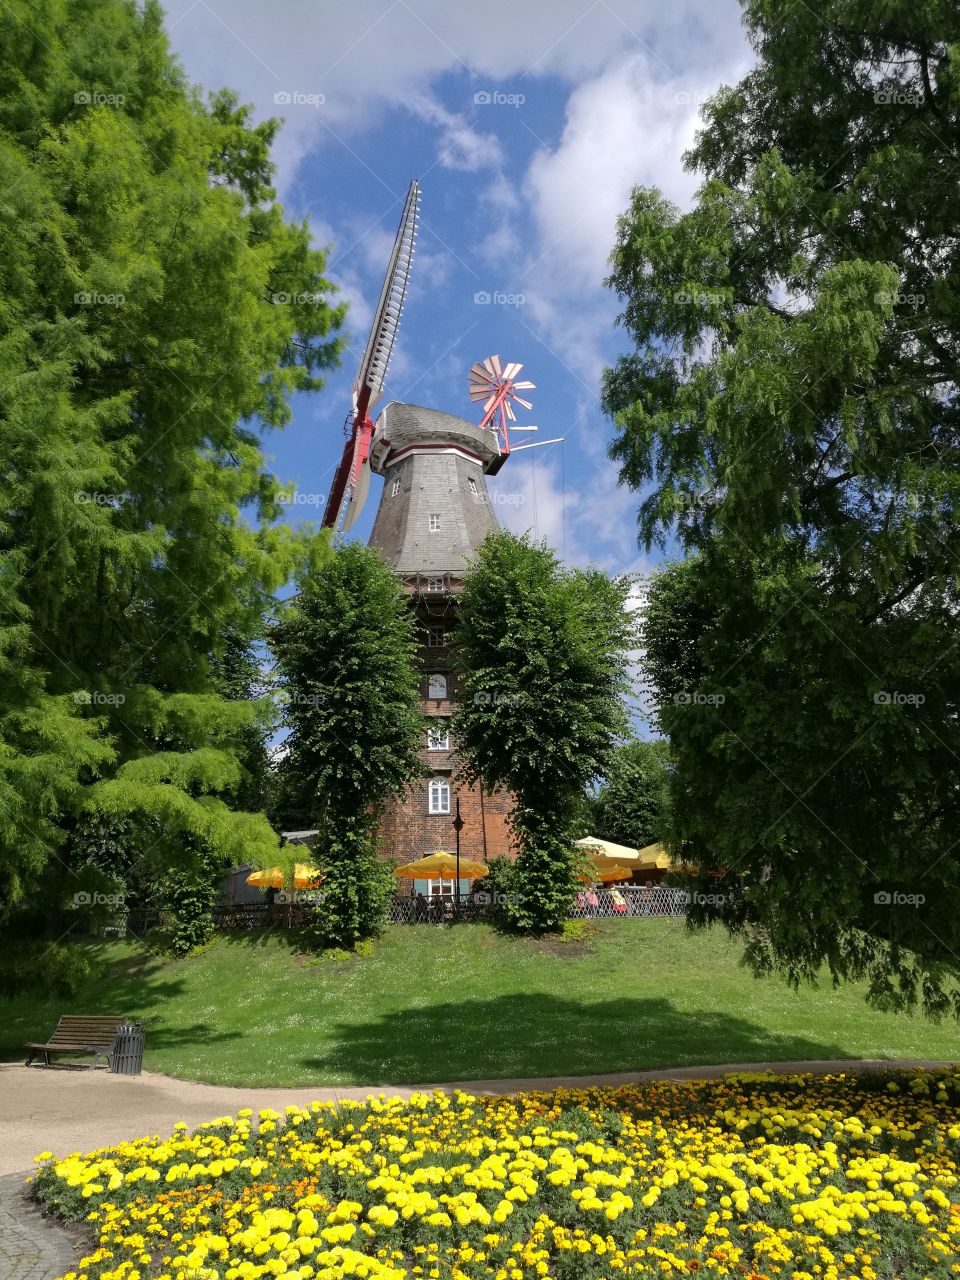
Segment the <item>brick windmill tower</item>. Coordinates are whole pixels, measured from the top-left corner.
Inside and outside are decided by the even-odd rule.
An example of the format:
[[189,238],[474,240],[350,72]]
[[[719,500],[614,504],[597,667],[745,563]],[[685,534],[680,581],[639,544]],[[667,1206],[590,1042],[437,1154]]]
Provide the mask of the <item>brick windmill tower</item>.
[[[390,803],[380,832],[385,854],[400,864],[440,849],[452,850],[456,838],[453,824],[458,811],[462,820],[460,847],[463,857],[481,860],[514,853],[508,825],[509,794],[468,785],[459,777],[459,762],[449,723],[458,696],[449,640],[458,618],[457,600],[468,565],[488,533],[498,527],[485,479],[499,470],[511,451],[509,432],[515,417],[513,406],[532,407],[518,393],[534,387],[530,381],[517,381],[520,364],[502,364],[497,355],[475,365],[470,372],[470,399],[482,402],[483,418],[478,424],[431,407],[389,402],[374,421],[370,414],[380,397],[409,280],[418,215],[419,187],[415,181],[410,188],[375,317],[353,389],[354,404],[344,429],[348,437],[324,515],[324,525],[346,531],[354,525],[367,495],[372,472],[385,481],[369,542],[377,548],[401,578],[419,623],[422,710],[428,719],[421,756],[426,776],[413,786],[403,801]],[[416,886],[433,892],[450,886]]]

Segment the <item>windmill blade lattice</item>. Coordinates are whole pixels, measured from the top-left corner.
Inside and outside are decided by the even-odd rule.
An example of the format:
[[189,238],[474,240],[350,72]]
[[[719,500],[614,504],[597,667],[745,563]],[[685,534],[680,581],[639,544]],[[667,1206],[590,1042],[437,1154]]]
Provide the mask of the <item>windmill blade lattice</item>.
[[532,409],[532,402],[521,396],[519,392],[535,389],[535,384],[528,380],[516,380],[523,367],[519,362],[502,363],[499,355],[493,355],[472,365],[469,376],[469,393],[472,402],[482,402],[483,415],[480,428],[489,427],[498,433],[501,454],[508,454],[510,450],[508,423],[517,422],[514,403],[526,410]]

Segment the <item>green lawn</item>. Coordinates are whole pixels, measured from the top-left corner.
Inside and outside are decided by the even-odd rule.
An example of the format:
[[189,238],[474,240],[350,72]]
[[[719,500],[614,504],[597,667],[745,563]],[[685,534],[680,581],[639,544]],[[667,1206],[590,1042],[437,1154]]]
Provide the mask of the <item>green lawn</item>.
[[156,1015],[148,1037],[146,1066],[171,1075],[225,1084],[392,1083],[600,1072],[711,1062],[858,1057],[952,1058],[957,1052],[956,1025],[872,1012],[858,989],[822,987],[794,993],[777,980],[756,980],[738,966],[738,949],[718,933],[688,934],[679,922],[667,920],[599,921],[587,945],[506,938],[484,925],[393,927],[369,957],[309,963],[291,951],[289,941],[278,933],[221,939],[195,958],[165,962],[128,943],[97,944],[110,969],[76,1001],[22,996],[0,1000],[0,1056],[16,1060],[24,1040],[45,1038],[62,1012]]

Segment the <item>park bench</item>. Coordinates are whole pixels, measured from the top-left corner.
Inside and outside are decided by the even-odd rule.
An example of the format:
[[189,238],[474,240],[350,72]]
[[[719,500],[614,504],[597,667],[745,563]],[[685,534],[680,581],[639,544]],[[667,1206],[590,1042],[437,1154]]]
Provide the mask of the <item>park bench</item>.
[[119,1016],[79,1016],[65,1015],[60,1018],[54,1033],[47,1043],[28,1043],[24,1046],[30,1052],[25,1065],[29,1066],[38,1054],[44,1054],[44,1066],[51,1066],[50,1054],[74,1054],[93,1053],[94,1060],[91,1066],[96,1066],[99,1058],[103,1057],[108,1063],[118,1027],[125,1020]]

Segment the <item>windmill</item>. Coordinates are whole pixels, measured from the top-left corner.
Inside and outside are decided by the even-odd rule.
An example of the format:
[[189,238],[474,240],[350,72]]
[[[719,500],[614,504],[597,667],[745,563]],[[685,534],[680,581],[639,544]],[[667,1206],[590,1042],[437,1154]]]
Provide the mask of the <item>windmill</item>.
[[352,389],[353,406],[345,424],[346,443],[325,508],[322,525],[346,532],[354,525],[363,507],[370,484],[369,454],[374,425],[370,412],[382,393],[411,273],[419,210],[420,188],[415,179],[410,184],[371,329]]

